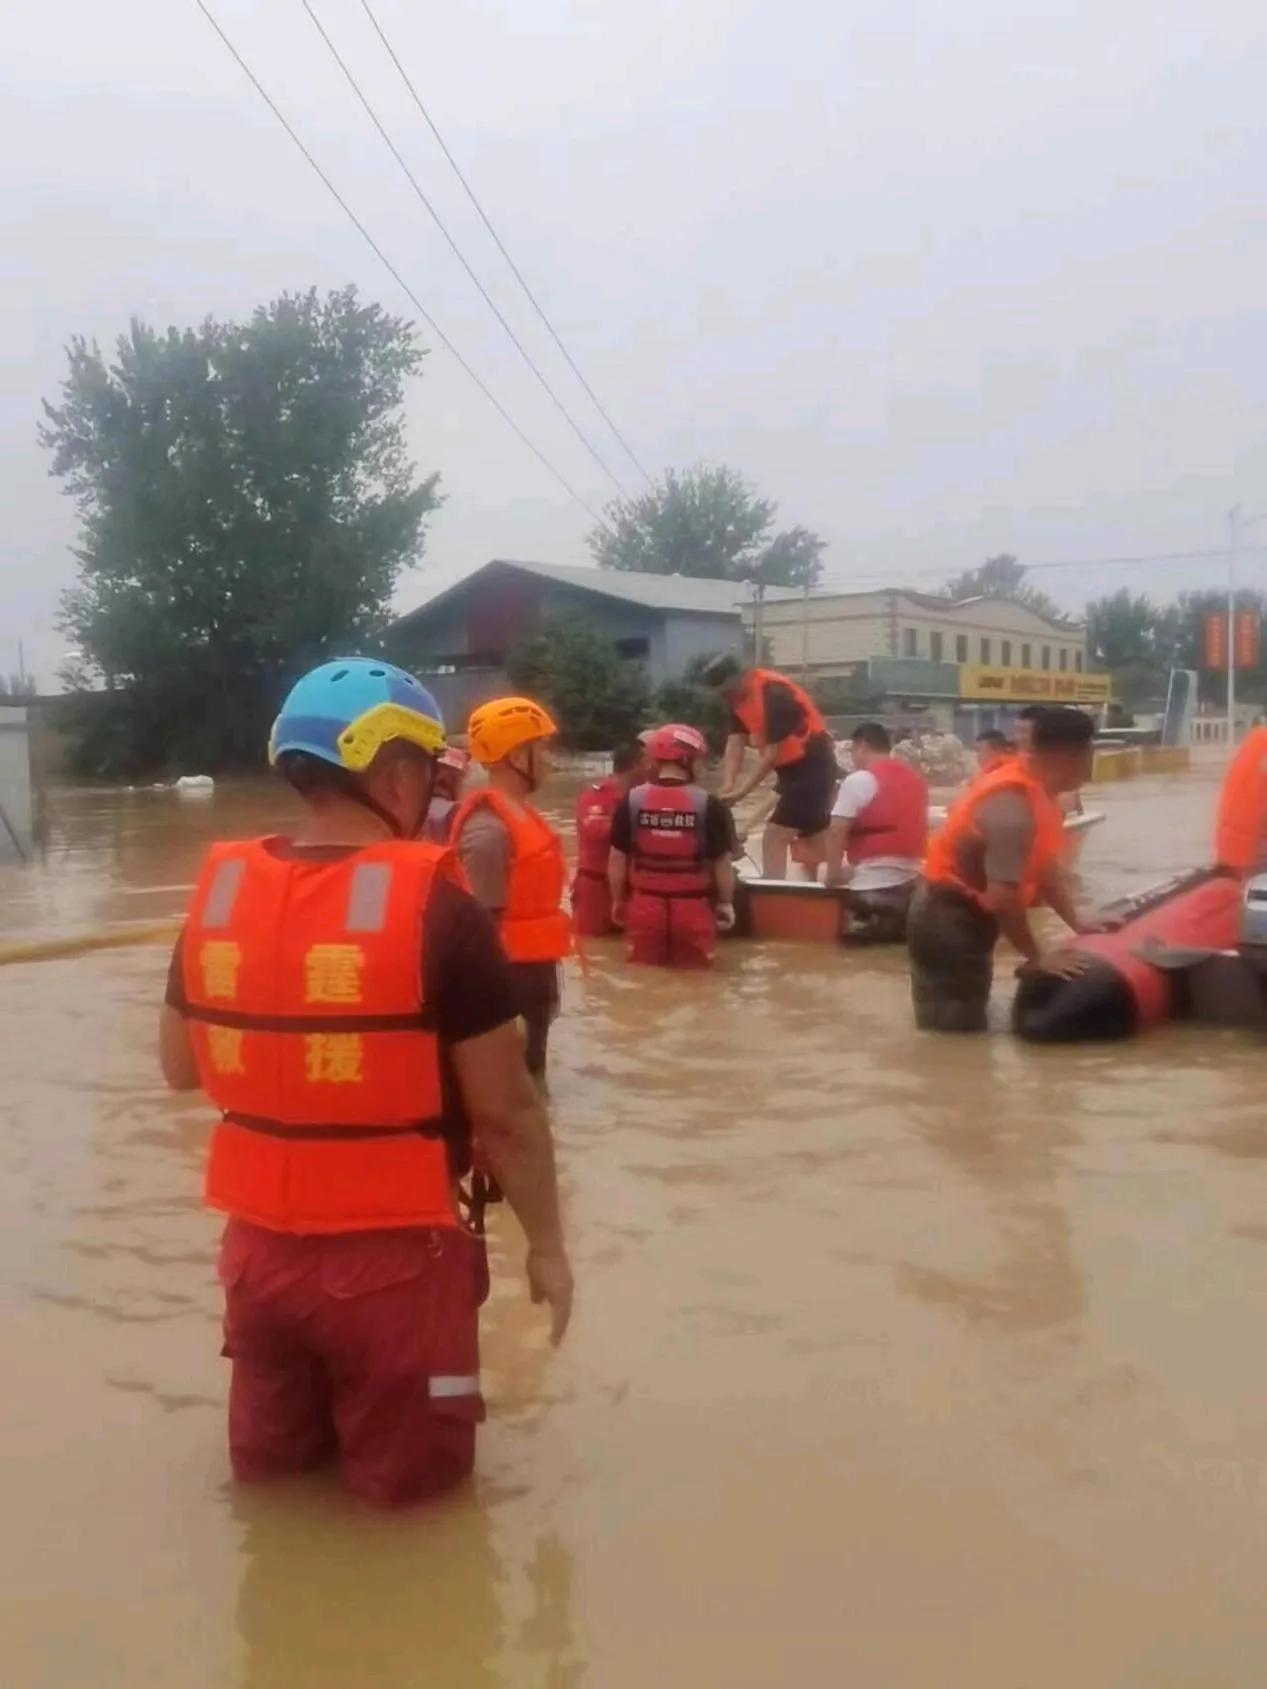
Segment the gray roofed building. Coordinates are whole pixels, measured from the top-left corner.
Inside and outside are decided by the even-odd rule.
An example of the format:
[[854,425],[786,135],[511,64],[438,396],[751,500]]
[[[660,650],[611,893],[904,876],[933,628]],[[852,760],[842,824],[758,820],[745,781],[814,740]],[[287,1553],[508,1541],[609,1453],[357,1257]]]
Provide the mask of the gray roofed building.
[[[386,641],[392,657],[427,681],[450,719],[458,720],[476,704],[507,689],[505,662],[509,653],[544,622],[568,615],[584,619],[611,640],[621,656],[643,663],[654,686],[681,676],[694,658],[743,646],[742,608],[752,590],[740,583],[677,575],[662,575],[494,559],[458,582],[445,586],[394,622]],[[769,589],[766,598],[789,596],[785,590]]]

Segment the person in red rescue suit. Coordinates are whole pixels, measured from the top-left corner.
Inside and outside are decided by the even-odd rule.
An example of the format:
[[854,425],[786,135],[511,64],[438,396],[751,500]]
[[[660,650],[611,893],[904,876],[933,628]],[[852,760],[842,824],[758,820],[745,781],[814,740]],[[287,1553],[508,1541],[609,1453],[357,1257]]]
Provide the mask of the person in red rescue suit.
[[612,818],[619,803],[646,775],[646,747],[639,742],[617,748],[612,757],[612,774],[582,790],[576,806],[577,859],[572,891],[573,920],[576,932],[583,937],[606,936],[617,930],[612,920],[608,875]]
[[709,967],[715,953],[717,931],[733,928],[735,872],[731,858],[731,825],[726,807],[698,784],[698,770],[708,748],[703,736],[691,726],[672,724],[657,731],[648,749],[654,772],[649,782],[635,788],[618,806],[613,817],[609,872],[613,917],[626,930],[630,961],[688,968]]
[[523,1059],[512,980],[492,921],[466,890],[453,854],[420,841],[444,733],[437,705],[416,679],[384,662],[350,659],[321,666],[294,686],[274,726],[270,760],[303,799],[305,815],[293,834],[215,845],[203,865],[171,967],[160,1031],[161,1070],[173,1090],[203,1089],[218,1112],[206,1173],[206,1203],[227,1216],[219,1264],[225,1300],[224,1354],[232,1360],[228,1440],[234,1476],[247,1482],[298,1473],[337,1458],[349,1488],[377,1505],[409,1504],[448,1488],[471,1472],[481,1400],[477,1312],[488,1288],[484,1244],[462,1221],[458,1188],[476,1153],[499,1182],[527,1237],[527,1275],[533,1301],[549,1303],[555,1342],[567,1327],[574,1291],[560,1217],[550,1126]]
[[[814,866],[822,859],[832,800],[839,778],[833,744],[822,717],[809,695],[786,675],[756,667],[746,671],[733,655],[725,654],[711,660],[702,671],[702,679],[721,694],[731,711],[722,771],[721,800],[731,806],[739,803],[773,772],[778,798],[763,835],[762,872],[766,878],[786,878],[790,846],[799,839],[803,861]],[[749,774],[741,779],[745,751],[750,746],[759,753]]]
[[545,1082],[549,1031],[559,1007],[559,964],[571,949],[571,921],[562,906],[568,880],[561,838],[530,801],[551,770],[550,744],[558,728],[545,708],[525,697],[507,697],[479,706],[469,718],[469,741],[473,758],[487,770],[488,784],[468,792],[456,810],[451,836],[474,896],[496,917],[513,975],[520,1015],[525,1025],[528,1069],[539,1082]]
[[920,772],[893,754],[889,733],[881,724],[863,721],[851,735],[853,771],[844,778],[835,799],[826,847],[826,880],[829,885],[846,886],[849,918],[846,936],[849,943],[896,943],[905,939],[907,914],[913,890],[921,871],[928,835],[928,785]]

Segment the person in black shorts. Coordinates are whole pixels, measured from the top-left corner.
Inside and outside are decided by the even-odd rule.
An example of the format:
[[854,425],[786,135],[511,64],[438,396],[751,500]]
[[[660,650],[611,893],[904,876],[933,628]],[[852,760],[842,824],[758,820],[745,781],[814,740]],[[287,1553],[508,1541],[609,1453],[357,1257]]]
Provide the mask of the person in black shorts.
[[[786,878],[790,846],[799,838],[808,856],[821,856],[839,775],[832,742],[819,711],[807,693],[788,677],[773,670],[745,669],[734,656],[724,654],[705,666],[703,679],[724,697],[731,715],[722,771],[722,800],[731,805],[739,803],[773,771],[778,799],[763,835],[762,867],[765,878]],[[741,779],[745,752],[750,746],[759,753],[750,773]]]

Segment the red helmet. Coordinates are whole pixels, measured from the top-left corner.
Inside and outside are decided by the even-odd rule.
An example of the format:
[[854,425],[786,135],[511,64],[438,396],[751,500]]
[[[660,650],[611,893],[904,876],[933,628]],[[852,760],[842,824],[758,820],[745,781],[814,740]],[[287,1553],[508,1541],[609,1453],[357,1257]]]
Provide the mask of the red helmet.
[[648,748],[651,760],[658,763],[669,762],[687,763],[707,755],[707,741],[697,729],[685,724],[669,724],[658,729],[652,737]]

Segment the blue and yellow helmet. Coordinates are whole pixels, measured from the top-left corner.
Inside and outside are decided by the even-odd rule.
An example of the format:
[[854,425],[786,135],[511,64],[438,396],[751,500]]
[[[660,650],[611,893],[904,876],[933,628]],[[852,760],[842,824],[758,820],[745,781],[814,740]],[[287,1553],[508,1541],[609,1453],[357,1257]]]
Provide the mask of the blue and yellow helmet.
[[436,756],[445,748],[446,736],[440,709],[432,695],[410,673],[379,659],[349,658],[325,663],[300,679],[290,691],[274,724],[269,745],[270,765],[287,752],[301,752],[357,774],[366,771],[383,745],[400,739]]

